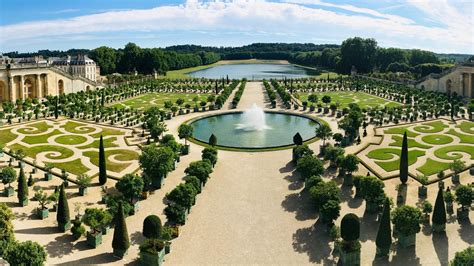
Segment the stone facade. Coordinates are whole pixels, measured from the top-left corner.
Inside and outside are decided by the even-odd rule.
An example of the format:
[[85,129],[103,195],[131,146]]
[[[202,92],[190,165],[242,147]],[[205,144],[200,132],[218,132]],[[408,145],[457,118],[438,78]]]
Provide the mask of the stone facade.
[[0,102],[7,101],[16,101],[17,99],[38,98],[42,98],[49,95],[53,96],[81,91],[95,90],[103,85],[77,74],[71,74],[55,66],[48,64],[40,64],[14,64],[0,65]]
[[415,87],[421,89],[425,89],[434,91],[438,91],[446,93],[455,93],[466,98],[474,98],[474,63],[472,62],[460,64],[440,74],[431,74],[421,79],[415,83]]

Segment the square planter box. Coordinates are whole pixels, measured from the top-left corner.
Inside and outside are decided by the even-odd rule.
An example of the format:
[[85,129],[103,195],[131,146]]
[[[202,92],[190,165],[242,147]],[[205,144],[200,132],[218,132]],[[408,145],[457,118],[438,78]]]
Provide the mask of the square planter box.
[[80,196],[84,196],[87,195],[87,187],[79,187],[79,194]]
[[453,174],[452,177],[452,182],[456,184],[459,184],[459,175],[455,174]]
[[19,161],[18,163],[18,167],[23,168],[25,167],[25,163],[23,161]]
[[69,222],[65,223],[60,223],[58,224],[58,228],[59,228],[61,232],[65,232],[68,231],[71,227],[71,223]]
[[127,254],[128,250],[114,249],[113,250],[113,255],[116,257],[121,259]]
[[166,255],[165,249],[163,249],[156,254],[155,254],[147,252],[140,252],[140,261],[143,265],[154,266],[159,266],[163,264],[165,253]]
[[101,230],[101,234],[103,235],[107,235],[108,231],[109,231],[109,227],[107,226],[103,227]]
[[471,176],[474,176],[474,167],[470,168],[469,172]]
[[164,178],[162,177],[160,178],[153,178],[152,181],[152,185],[154,188],[158,188],[158,189],[162,187],[164,183]]
[[353,184],[353,176],[351,175],[345,175],[344,178],[343,184],[346,186],[351,186],[352,188]]
[[13,187],[6,187],[4,191],[4,195],[7,197],[10,197],[14,195],[14,191],[15,191]]
[[46,207],[46,209],[37,208],[37,216],[42,220],[43,220],[49,216],[49,211]]
[[135,202],[137,203],[133,204],[133,208],[131,209],[130,214],[133,215],[137,213],[139,209],[139,202]]
[[272,102],[271,106],[273,107],[271,108],[276,108],[276,102]]
[[29,201],[28,199],[25,199],[21,201],[20,202],[21,207],[24,207],[28,205]]
[[452,202],[450,203],[446,203],[446,212],[451,215],[454,213],[453,203]]
[[108,200],[108,196],[107,195],[103,195],[102,198],[101,202],[104,204],[107,204]]
[[165,243],[165,254],[169,254],[171,251],[171,241],[170,243],[169,241]]
[[427,187],[425,186],[422,186],[418,187],[418,196],[421,198],[423,198],[427,196]]
[[341,254],[340,259],[342,263],[342,265],[360,265],[360,250],[349,252],[347,252],[342,249],[341,250]]
[[457,216],[458,220],[463,221],[463,220],[467,220],[469,217],[469,209],[465,209],[461,207],[457,209]]
[[190,150],[190,145],[183,145],[181,149],[181,153],[182,155],[186,155],[189,154]]
[[87,244],[93,248],[95,248],[101,244],[102,242],[102,234],[100,232],[93,234],[89,232],[87,234]]
[[400,234],[399,232],[398,237],[398,243],[402,246],[400,247],[406,248],[410,246],[415,246],[416,244],[416,234],[406,235]]
[[446,225],[444,224],[438,224],[434,223],[433,222],[432,227],[433,232],[444,232],[445,230]]
[[379,205],[375,203],[369,202],[367,202],[366,205],[366,211],[369,213],[376,213],[379,209]]

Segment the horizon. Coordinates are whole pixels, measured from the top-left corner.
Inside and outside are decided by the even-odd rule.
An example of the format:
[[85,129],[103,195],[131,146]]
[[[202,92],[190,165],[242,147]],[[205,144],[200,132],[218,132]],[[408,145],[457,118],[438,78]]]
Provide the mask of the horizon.
[[317,0],[235,0],[231,1],[205,0],[171,0],[157,1],[145,0],[129,1],[125,0],[107,1],[94,0],[90,1],[62,2],[58,0],[44,2],[29,0],[22,3],[11,1],[1,1],[0,6],[0,52],[32,53],[43,50],[93,49],[102,46],[121,48],[127,43],[132,42],[144,48],[163,48],[176,45],[195,45],[217,47],[238,47],[255,43],[289,43],[340,44],[344,40],[351,37],[374,38],[380,47],[393,47],[405,49],[419,49],[445,54],[474,54],[473,30],[474,26],[472,15],[474,4],[469,1],[429,0],[425,1],[407,0],[364,1],[346,0],[327,1]]

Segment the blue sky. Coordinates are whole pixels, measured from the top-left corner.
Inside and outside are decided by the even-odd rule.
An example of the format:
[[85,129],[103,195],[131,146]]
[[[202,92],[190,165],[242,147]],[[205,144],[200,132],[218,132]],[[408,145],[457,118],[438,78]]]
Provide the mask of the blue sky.
[[347,38],[355,36],[376,38],[380,46],[387,47],[416,48],[448,53],[474,53],[474,3],[470,0],[293,0],[75,0],[0,0],[0,52],[15,51],[34,51],[41,49],[93,48],[104,45],[116,48],[122,47],[129,42],[134,42],[143,47],[163,47],[178,44],[194,44],[218,46],[237,46],[258,42],[287,42],[338,43]]

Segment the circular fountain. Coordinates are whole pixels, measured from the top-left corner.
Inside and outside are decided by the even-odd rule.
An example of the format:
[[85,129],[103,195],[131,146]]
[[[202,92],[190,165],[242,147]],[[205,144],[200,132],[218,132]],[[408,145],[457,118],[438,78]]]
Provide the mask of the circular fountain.
[[282,112],[266,111],[254,104],[252,107],[244,111],[230,112],[202,117],[197,118],[188,122],[194,129],[193,134],[193,138],[199,142],[208,143],[209,138],[213,133],[217,138],[217,142],[218,146],[226,148],[247,149],[259,149],[289,147],[293,144],[293,136],[299,132],[305,142],[315,138],[315,129],[320,125],[315,119],[302,115]]

